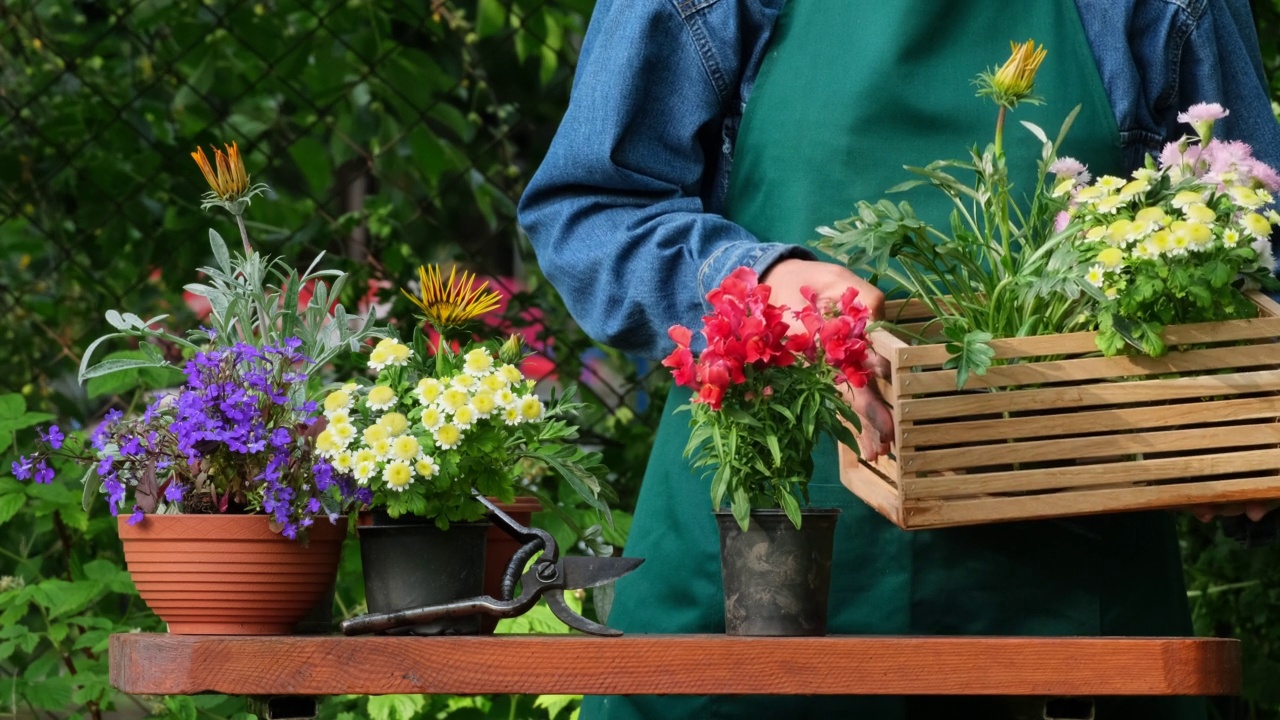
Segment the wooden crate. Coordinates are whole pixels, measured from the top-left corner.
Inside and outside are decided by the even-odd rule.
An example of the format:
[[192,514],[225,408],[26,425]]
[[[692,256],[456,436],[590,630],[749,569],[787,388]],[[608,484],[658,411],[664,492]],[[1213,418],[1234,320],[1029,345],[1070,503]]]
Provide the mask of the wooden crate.
[[[1094,332],[996,340],[991,344],[1002,363],[981,376],[970,376],[964,391],[956,391],[955,372],[941,369],[949,354],[943,344],[913,345],[883,329],[872,334],[875,351],[891,362],[891,380],[876,381],[897,423],[894,454],[868,464],[841,446],[841,468],[843,484],[901,528],[914,529],[1280,498],[1280,305],[1260,294],[1253,294],[1259,318],[1167,327],[1164,337],[1171,350],[1165,357],[1102,357],[1096,349]],[[888,302],[885,316],[919,334],[929,316],[922,303]]]

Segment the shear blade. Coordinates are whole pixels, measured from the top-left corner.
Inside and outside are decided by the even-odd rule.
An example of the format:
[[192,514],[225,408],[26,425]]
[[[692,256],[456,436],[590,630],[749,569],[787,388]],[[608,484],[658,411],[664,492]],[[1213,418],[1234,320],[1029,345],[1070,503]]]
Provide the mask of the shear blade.
[[569,608],[563,597],[563,593],[558,589],[543,595],[552,613],[569,627],[590,634],[604,636],[621,636],[623,632],[590,620],[578,614]]
[[558,563],[563,577],[565,589],[582,589],[596,587],[623,577],[639,566],[644,560],[640,558],[571,556],[560,559]]

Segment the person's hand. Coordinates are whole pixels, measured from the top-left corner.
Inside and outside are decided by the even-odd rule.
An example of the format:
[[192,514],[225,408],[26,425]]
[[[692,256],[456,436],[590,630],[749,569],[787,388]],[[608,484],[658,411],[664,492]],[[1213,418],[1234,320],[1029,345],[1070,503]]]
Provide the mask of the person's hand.
[[1197,505],[1186,508],[1199,520],[1206,523],[1219,516],[1232,516],[1245,515],[1254,522],[1260,521],[1265,515],[1280,507],[1280,500],[1270,500],[1245,503],[1237,503],[1210,505]]
[[[883,319],[884,295],[879,289],[842,266],[824,262],[795,259],[784,259],[773,265],[760,280],[772,287],[771,301],[795,309],[803,308],[807,303],[800,290],[804,287],[812,288],[820,302],[837,303],[846,289],[853,285],[858,291],[858,301],[870,311],[873,320]],[[862,427],[857,439],[862,457],[870,461],[888,453],[894,436],[893,416],[872,384],[862,388],[846,387],[844,391],[847,400],[862,420]],[[881,378],[889,378],[889,364],[883,357],[870,354],[871,370]],[[804,331],[803,326],[792,315],[787,318],[794,331]]]

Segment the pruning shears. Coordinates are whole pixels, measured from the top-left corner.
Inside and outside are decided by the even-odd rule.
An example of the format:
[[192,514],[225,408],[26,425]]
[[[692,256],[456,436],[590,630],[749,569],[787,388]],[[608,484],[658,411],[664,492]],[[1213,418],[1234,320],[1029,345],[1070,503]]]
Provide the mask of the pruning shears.
[[[620,636],[622,632],[586,618],[571,610],[563,598],[563,591],[595,587],[620,579],[640,565],[644,559],[630,558],[573,556],[560,558],[554,538],[546,531],[521,525],[484,497],[477,495],[477,499],[489,510],[488,518],[510,536],[522,543],[504,572],[500,589],[501,597],[481,596],[438,605],[362,615],[342,622],[340,628],[344,635],[356,635],[422,624],[445,618],[481,614],[502,618],[516,617],[528,611],[543,597],[554,615],[570,627],[585,633],[604,636]],[[542,556],[521,575],[521,570],[541,550]],[[517,597],[514,593],[517,581],[522,589]]]

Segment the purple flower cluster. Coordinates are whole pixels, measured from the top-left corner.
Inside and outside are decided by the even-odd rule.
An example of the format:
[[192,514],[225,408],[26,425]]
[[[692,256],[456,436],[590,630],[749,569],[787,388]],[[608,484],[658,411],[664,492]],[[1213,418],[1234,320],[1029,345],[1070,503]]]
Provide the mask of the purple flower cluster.
[[[303,400],[307,376],[294,368],[307,360],[297,351],[302,342],[291,338],[280,345],[257,348],[246,344],[197,354],[185,367],[186,382],[177,395],[156,400],[138,417],[127,419],[113,409],[90,435],[89,444],[95,452],[69,456],[95,465],[113,516],[126,507],[127,489],[133,487],[135,500],[129,522],[136,523],[163,502],[187,512],[260,512],[270,516],[291,539],[323,513],[333,521],[355,492],[334,479],[332,466],[315,453],[311,427],[318,419],[316,403]],[[15,476],[48,483],[54,475],[42,454],[13,463]],[[41,442],[53,449],[61,448],[65,439],[56,426],[40,433]]]

